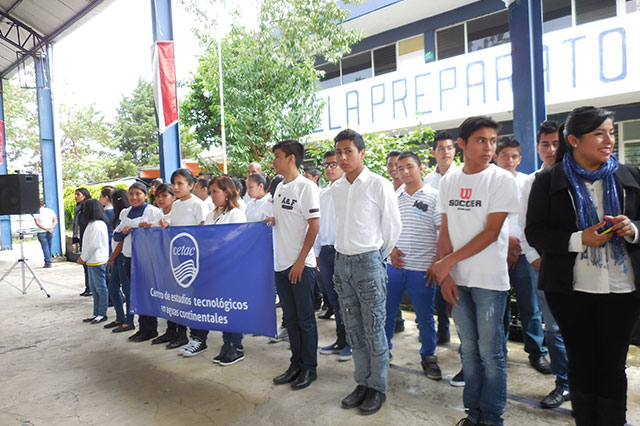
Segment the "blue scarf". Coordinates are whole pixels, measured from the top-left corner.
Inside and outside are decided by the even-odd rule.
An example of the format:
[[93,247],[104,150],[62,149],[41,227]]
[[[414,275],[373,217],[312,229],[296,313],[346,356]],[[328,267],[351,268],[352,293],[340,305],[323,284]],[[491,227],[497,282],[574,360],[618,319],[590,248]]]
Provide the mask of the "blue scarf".
[[[587,189],[584,181],[594,182],[598,180],[602,180],[603,191],[604,215],[616,217],[621,214],[621,208],[614,176],[619,166],[617,158],[612,154],[607,162],[603,164],[601,168],[595,171],[586,170],[576,163],[571,153],[566,153],[563,158],[563,169],[571,185],[577,199],[576,208],[579,229],[583,230],[600,222],[590,193]],[[609,242],[613,253],[614,260],[616,265],[624,265],[626,256],[622,237],[615,235]],[[590,247],[581,254],[582,259],[589,258],[592,264],[601,268],[603,267],[602,251],[595,247]],[[624,269],[626,274],[626,266]]]

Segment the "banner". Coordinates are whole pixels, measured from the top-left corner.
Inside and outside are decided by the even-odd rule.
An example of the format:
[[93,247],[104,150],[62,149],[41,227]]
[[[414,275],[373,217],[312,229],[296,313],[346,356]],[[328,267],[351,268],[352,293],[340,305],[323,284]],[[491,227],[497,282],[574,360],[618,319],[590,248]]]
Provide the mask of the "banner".
[[132,237],[131,307],[133,313],[164,318],[191,328],[257,334],[275,337],[277,330],[275,304],[275,292],[272,229],[264,222],[201,226],[182,226],[163,228],[146,228],[134,229]]
[[178,114],[176,84],[175,65],[174,48],[173,41],[158,41],[153,46],[152,58],[153,84],[154,99],[158,121],[159,132],[164,133],[166,129],[178,121]]

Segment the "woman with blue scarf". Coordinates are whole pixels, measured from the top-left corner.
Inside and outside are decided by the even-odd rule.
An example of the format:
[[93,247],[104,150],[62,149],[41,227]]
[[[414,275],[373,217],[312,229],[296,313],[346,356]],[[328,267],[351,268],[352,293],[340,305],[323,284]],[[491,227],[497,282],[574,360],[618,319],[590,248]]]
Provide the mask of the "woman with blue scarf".
[[559,131],[560,146],[554,166],[539,173],[534,181],[529,198],[525,233],[529,243],[541,253],[542,260],[538,286],[544,291],[549,305],[562,333],[568,356],[568,376],[574,417],[577,425],[599,425],[616,426],[625,424],[627,381],[625,371],[625,363],[633,329],[640,314],[640,233],[640,173],[638,168],[619,164],[613,153],[615,143],[613,113],[594,107],[581,107],[572,111]]

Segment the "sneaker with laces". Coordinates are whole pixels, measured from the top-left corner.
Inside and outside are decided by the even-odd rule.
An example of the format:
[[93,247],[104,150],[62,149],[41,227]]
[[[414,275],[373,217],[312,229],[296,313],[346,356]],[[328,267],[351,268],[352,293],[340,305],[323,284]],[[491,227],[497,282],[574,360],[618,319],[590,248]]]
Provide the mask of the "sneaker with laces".
[[241,345],[236,345],[231,342],[229,349],[226,353],[223,359],[220,361],[220,365],[224,366],[228,366],[236,363],[243,360],[245,358],[243,346]]
[[421,365],[427,377],[433,380],[441,380],[442,376],[441,370],[437,362],[437,356],[432,355],[430,356],[426,356],[421,360]]
[[277,336],[274,338],[270,338],[270,342],[272,343],[276,343],[280,341],[288,341],[288,332],[286,328],[287,327],[279,327]]
[[465,386],[464,376],[462,368],[457,374],[450,379],[450,385],[456,387],[461,387]]
[[319,350],[320,354],[327,355],[339,354],[342,350],[343,348],[338,345],[336,341],[333,344],[326,346],[320,348]]
[[342,349],[338,355],[338,361],[339,361],[343,362],[352,360],[352,352],[351,347],[347,345]]
[[189,343],[183,348],[179,351],[179,355],[186,357],[192,357],[197,355],[207,350],[207,346],[206,343],[201,341],[197,339],[190,339]]
[[225,342],[224,341],[223,345],[220,350],[219,354],[215,357],[213,358],[213,362],[219,364],[221,360],[225,357],[230,348],[231,343]]

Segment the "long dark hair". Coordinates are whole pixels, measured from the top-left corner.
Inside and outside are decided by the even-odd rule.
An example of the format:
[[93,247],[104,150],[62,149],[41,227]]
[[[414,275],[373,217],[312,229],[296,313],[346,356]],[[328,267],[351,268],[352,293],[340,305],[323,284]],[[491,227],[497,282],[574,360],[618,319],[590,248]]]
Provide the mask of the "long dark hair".
[[556,154],[556,163],[562,161],[565,153],[573,151],[573,148],[568,141],[569,135],[573,135],[578,138],[597,129],[606,119],[614,119],[615,113],[604,109],[591,106],[587,106],[577,108],[571,111],[564,123],[561,124],[558,130],[559,144]]
[[[92,198],[87,188],[82,187],[75,189],[75,192],[79,192],[80,193],[85,197],[85,201]],[[80,204],[82,203],[77,203]]]
[[82,210],[84,223],[88,225],[90,222],[98,220],[102,221],[108,225],[108,219],[102,205],[98,200],[93,199],[89,199],[82,203]]
[[114,230],[118,224],[121,211],[131,206],[128,199],[128,192],[123,189],[116,189],[112,194],[111,198],[114,211],[114,216],[111,225]]

